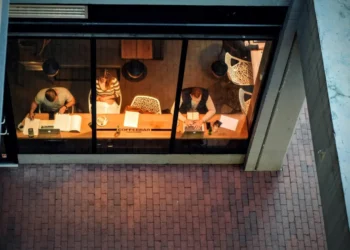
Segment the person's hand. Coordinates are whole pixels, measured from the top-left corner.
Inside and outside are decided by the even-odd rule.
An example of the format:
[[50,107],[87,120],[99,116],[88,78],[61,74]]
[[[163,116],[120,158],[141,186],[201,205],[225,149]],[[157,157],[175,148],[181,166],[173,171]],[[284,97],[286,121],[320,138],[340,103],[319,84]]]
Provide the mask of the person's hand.
[[101,96],[97,96],[96,99],[97,101],[101,101]]
[[202,120],[198,120],[196,121],[195,121],[193,125],[194,125],[194,127],[198,129],[202,126],[203,122]]
[[34,112],[30,112],[28,116],[30,120],[33,120],[35,115]]
[[62,106],[59,110],[60,115],[61,114],[64,114],[67,109],[66,106]]
[[193,125],[193,121],[189,120],[186,119],[184,122],[186,126],[192,126]]

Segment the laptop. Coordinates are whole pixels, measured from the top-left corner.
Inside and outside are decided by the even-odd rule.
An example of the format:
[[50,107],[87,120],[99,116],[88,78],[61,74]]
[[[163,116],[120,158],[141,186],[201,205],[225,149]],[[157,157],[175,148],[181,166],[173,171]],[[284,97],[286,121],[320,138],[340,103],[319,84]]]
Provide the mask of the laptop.
[[48,138],[46,139],[55,138],[61,138],[60,129],[54,128],[54,126],[41,126],[41,128],[39,128],[38,134],[38,138]]
[[182,137],[182,138],[191,139],[200,139],[204,137],[204,124],[199,128],[197,128],[193,126],[186,126],[184,123],[183,130],[184,131]]

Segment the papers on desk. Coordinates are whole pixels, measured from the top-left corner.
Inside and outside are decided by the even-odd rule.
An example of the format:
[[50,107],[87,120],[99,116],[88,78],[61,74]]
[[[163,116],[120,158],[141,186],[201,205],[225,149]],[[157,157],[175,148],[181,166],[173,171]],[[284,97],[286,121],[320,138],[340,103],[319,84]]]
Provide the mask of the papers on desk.
[[80,132],[81,128],[81,124],[82,120],[81,116],[77,115],[61,114],[57,114],[55,115],[54,128],[56,129],[60,129],[60,131],[75,132]]
[[138,127],[139,113],[139,112],[126,111],[125,113],[124,122],[124,126],[127,127],[131,127],[136,128]]
[[187,120],[191,120],[195,121],[199,120],[199,112],[187,112]]
[[33,129],[34,133],[35,136],[39,135],[38,134],[40,122],[40,119],[36,119],[30,120],[30,119],[26,117],[25,120],[24,128],[23,129],[23,133],[24,135],[28,135],[28,129],[31,128]]
[[222,123],[220,127],[228,129],[234,131],[236,130],[239,120],[237,119],[222,115],[220,117],[220,122]]

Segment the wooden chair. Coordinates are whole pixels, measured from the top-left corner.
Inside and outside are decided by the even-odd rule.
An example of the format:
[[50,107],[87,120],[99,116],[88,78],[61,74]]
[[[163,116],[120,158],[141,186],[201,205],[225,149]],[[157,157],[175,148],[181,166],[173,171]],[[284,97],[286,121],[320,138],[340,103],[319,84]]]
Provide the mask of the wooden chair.
[[161,114],[161,107],[160,103],[158,99],[150,96],[146,96],[138,95],[136,96],[135,96],[131,104],[131,107],[135,107],[143,110],[157,114]]
[[[249,62],[233,56],[226,52],[225,57],[225,63],[226,63],[228,67],[227,74],[230,81],[235,84],[240,86],[245,85],[253,85],[253,79],[252,66],[251,62]],[[237,63],[236,64],[232,64],[232,60],[237,61]]]

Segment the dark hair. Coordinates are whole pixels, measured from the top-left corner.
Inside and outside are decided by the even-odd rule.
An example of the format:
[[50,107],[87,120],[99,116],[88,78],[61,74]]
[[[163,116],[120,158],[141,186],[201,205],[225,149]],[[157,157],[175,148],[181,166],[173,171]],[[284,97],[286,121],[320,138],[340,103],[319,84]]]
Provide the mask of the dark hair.
[[55,99],[57,95],[56,91],[55,90],[50,88],[51,89],[48,89],[45,93],[45,97],[48,101],[53,102]]
[[192,87],[191,95],[192,95],[197,98],[199,98],[202,94],[202,89],[198,87],[194,87],[193,89]]

